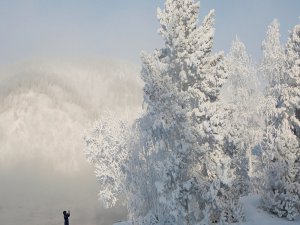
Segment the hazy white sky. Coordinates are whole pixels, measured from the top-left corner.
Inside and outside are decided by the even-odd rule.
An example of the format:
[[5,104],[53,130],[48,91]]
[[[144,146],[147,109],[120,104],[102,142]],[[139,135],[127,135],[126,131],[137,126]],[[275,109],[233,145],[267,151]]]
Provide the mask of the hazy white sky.
[[[156,19],[156,7],[163,7],[163,0],[47,0],[12,0],[8,1],[2,0],[0,4],[0,64],[9,63],[32,58],[61,56],[66,57],[92,57],[99,56],[123,59],[139,63],[139,54],[141,50],[151,51],[162,44],[161,38],[157,35],[158,23]],[[289,30],[299,21],[300,11],[300,0],[201,0],[201,19],[212,8],[216,9],[216,33],[215,46],[216,50],[228,50],[232,41],[237,34],[246,44],[250,52],[255,58],[259,58],[260,43],[265,34],[267,25],[275,18],[279,19],[281,26],[281,32],[285,41]]]

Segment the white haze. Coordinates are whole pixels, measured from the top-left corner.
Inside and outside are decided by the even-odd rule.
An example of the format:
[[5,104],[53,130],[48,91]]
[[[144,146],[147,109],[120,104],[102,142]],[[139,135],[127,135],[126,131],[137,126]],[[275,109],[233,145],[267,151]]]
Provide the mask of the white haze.
[[115,112],[118,116],[132,120],[136,117],[142,104],[142,84],[138,77],[139,67],[123,62],[108,60],[76,60],[65,62],[61,60],[42,60],[15,65],[1,70],[0,75],[0,197],[0,224],[7,225],[56,225],[63,223],[62,211],[67,209],[71,210],[70,224],[75,225],[109,225],[125,217],[126,213],[124,208],[120,207],[110,210],[104,209],[97,200],[97,184],[91,167],[86,161],[83,152],[84,143],[82,139],[84,132],[106,109]]

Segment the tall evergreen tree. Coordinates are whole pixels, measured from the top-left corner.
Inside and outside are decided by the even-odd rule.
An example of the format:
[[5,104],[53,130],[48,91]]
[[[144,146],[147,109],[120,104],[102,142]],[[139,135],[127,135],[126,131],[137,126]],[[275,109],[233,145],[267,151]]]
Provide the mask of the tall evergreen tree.
[[174,224],[194,224],[199,223],[208,224],[214,221],[219,221],[222,215],[229,217],[226,211],[228,197],[226,193],[230,182],[230,158],[225,155],[223,149],[223,139],[222,116],[218,112],[218,102],[220,89],[225,81],[226,77],[222,53],[212,54],[214,31],[213,25],[214,21],[214,12],[212,11],[206,16],[202,24],[198,26],[199,3],[196,3],[192,0],[166,0],[165,10],[158,10],[158,16],[161,26],[160,32],[165,42],[165,47],[150,54],[142,54],[143,65],[142,78],[145,82],[144,93],[144,99],[147,107],[144,115],[138,122],[140,127],[144,151],[151,148],[152,174],[155,174],[155,190],[151,190],[157,193],[157,202],[152,209],[139,214],[139,218],[133,218],[141,223]]
[[[282,85],[285,81],[284,71],[285,67],[284,49],[280,43],[280,39],[279,22],[275,19],[268,28],[267,32],[266,37],[262,44],[262,61],[259,67],[261,73],[268,82],[267,87],[267,93],[268,95],[272,94],[274,97],[278,97],[279,93],[269,93],[276,90],[273,88],[279,88],[278,85]],[[268,89],[273,89],[269,91]]]
[[227,123],[226,147],[228,154],[232,157],[233,161],[232,165],[235,170],[235,179],[234,184],[236,192],[241,195],[245,195],[249,192],[250,182],[250,177],[252,170],[252,150],[255,145],[258,127],[258,124],[256,112],[257,110],[255,102],[258,96],[257,92],[254,91],[257,85],[256,76],[256,70],[249,55],[247,53],[245,45],[237,38],[233,43],[229,53],[226,59],[226,62],[228,70],[228,81],[225,86],[227,96],[225,97],[224,106],[225,110],[227,110],[229,114],[226,119]]
[[287,108],[289,108],[289,112],[291,121],[291,125],[293,132],[296,136],[299,141],[300,137],[300,25],[296,25],[292,31],[288,40],[286,48],[286,55],[288,79],[288,90],[289,98],[287,102]]
[[264,172],[265,160],[268,160],[268,158],[272,157],[273,148],[271,144],[267,144],[268,142],[272,143],[276,134],[274,133],[276,130],[280,120],[278,118],[283,106],[283,91],[286,85],[285,72],[285,56],[284,49],[280,42],[279,22],[275,19],[269,26],[267,31],[265,40],[263,40],[262,45],[262,58],[261,62],[258,67],[258,71],[261,77],[265,82],[266,84],[264,88],[264,98],[261,103],[260,109],[261,117],[263,120],[262,126],[263,134],[261,145],[262,154],[259,161],[256,165],[256,177],[258,181],[258,184],[262,184],[262,179]]
[[297,66],[297,60],[299,60],[299,44],[300,37],[299,26],[295,27],[289,38],[285,55],[279,41],[280,36],[278,23],[275,21],[269,28],[266,39],[263,43],[263,63],[261,67],[265,75],[269,77],[269,84],[266,91],[268,102],[266,109],[265,135],[262,143],[263,159],[266,164],[264,171],[262,199],[262,206],[267,210],[276,214],[281,217],[287,217],[290,221],[299,214],[299,208],[300,204],[299,196],[300,192],[299,169],[300,154],[299,139],[297,131],[297,107],[299,107],[299,81],[299,73],[297,74],[297,67],[299,72],[299,65]]

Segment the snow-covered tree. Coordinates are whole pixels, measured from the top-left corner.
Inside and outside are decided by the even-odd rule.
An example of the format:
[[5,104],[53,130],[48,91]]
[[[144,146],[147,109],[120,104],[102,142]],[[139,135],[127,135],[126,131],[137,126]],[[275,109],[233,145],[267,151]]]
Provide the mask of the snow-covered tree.
[[[158,16],[161,26],[160,32],[165,42],[165,47],[150,54],[143,54],[142,59],[143,63],[142,78],[145,82],[144,93],[144,100],[146,104],[146,111],[143,117],[137,121],[140,132],[139,138],[141,142],[134,157],[137,165],[142,165],[146,172],[145,176],[152,179],[148,186],[152,198],[149,202],[148,207],[141,210],[137,209],[140,199],[133,200],[132,219],[139,224],[209,224],[213,221],[233,220],[230,206],[229,201],[227,194],[231,182],[230,171],[231,160],[223,152],[223,137],[224,133],[222,113],[218,112],[218,102],[220,90],[226,78],[225,68],[223,64],[223,54],[212,54],[214,30],[214,12],[212,11],[206,16],[202,24],[198,27],[199,4],[191,0],[166,0],[165,10],[158,10]],[[146,166],[145,155],[150,159],[149,170]],[[139,194],[131,196],[142,196],[143,190],[133,190]]]
[[290,128],[290,125],[285,113],[282,114],[282,120],[275,130],[268,134],[273,137],[273,141],[266,142],[274,151],[270,157],[264,157],[271,161],[266,161],[265,176],[263,180],[262,205],[267,210],[276,214],[280,217],[286,217],[290,220],[294,219],[299,213],[299,182],[297,179],[297,170],[299,170],[299,164],[297,161],[297,148],[299,149],[298,143]]
[[[272,135],[270,136],[270,130],[276,130],[274,121],[276,121],[276,118],[281,110],[283,102],[283,92],[286,88],[285,61],[285,56],[284,49],[281,45],[280,40],[279,24],[277,20],[274,20],[268,28],[266,37],[262,44],[262,59],[258,69],[261,77],[265,80],[266,84],[264,88],[264,97],[263,103],[260,110],[262,117],[264,121],[263,128],[264,132],[263,143],[269,139],[267,138],[271,138],[271,143],[273,139]],[[268,151],[274,151],[269,148],[262,149],[264,154],[267,154]],[[261,164],[258,169],[262,170]]]
[[276,20],[269,27],[266,40],[263,43],[263,58],[261,70],[270,82],[266,89],[265,126],[265,131],[263,140],[261,145],[263,160],[265,164],[264,169],[262,196],[262,205],[265,209],[282,217],[286,217],[291,220],[299,215],[300,197],[300,181],[299,177],[300,163],[300,145],[297,124],[299,125],[299,117],[297,120],[297,110],[300,102],[299,91],[299,72],[297,73],[297,66],[299,71],[299,62],[298,64],[300,56],[299,46],[300,42],[300,26],[296,26],[291,34],[287,44],[285,55],[283,49],[280,44],[279,26]]
[[256,75],[256,69],[253,64],[251,59],[247,52],[244,44],[237,38],[235,39],[226,60],[229,78],[223,90],[224,98],[223,103],[224,111],[228,113],[226,120],[227,134],[225,140],[226,145],[225,146],[228,153],[233,159],[232,167],[235,169],[235,178],[234,183],[235,191],[241,195],[245,195],[249,192],[250,182],[250,177],[252,170],[252,150],[257,141],[258,129],[259,129],[257,112],[257,102],[259,98],[259,93],[257,90],[258,83]]
[[296,25],[292,31],[289,38],[286,48],[287,75],[288,90],[289,98],[287,102],[287,106],[291,121],[291,127],[299,142],[300,136],[300,25]]
[[267,32],[266,37],[262,44],[262,61],[259,67],[259,71],[264,77],[267,80],[268,84],[266,85],[267,89],[273,89],[271,90],[266,90],[268,95],[272,94],[274,97],[278,97],[279,93],[268,93],[269,92],[275,91],[274,88],[277,88],[285,82],[285,78],[284,74],[285,64],[284,49],[280,42],[280,37],[279,24],[278,20],[275,19],[268,28]]
[[128,139],[130,136],[130,131],[128,123],[115,118],[112,113],[105,113],[107,114],[98,120],[84,138],[86,145],[85,152],[87,160],[94,166],[96,178],[100,185],[99,198],[104,204],[107,207],[111,207],[115,205],[118,200],[124,198],[124,192],[126,189],[125,181],[126,175],[126,167],[128,159]]
[[258,67],[258,72],[261,78],[265,84],[263,88],[263,92],[264,96],[259,107],[260,116],[262,120],[261,126],[263,135],[261,139],[261,143],[259,145],[259,151],[255,165],[254,169],[255,171],[253,180],[258,192],[261,188],[261,185],[265,179],[264,175],[264,171],[265,161],[269,152],[274,151],[264,143],[269,142],[267,141],[273,142],[273,137],[270,132],[276,130],[274,122],[280,109],[276,106],[282,104],[282,92],[284,85],[284,73],[285,65],[284,50],[280,42],[279,24],[277,20],[274,20],[268,28],[266,37],[262,44],[262,59]]

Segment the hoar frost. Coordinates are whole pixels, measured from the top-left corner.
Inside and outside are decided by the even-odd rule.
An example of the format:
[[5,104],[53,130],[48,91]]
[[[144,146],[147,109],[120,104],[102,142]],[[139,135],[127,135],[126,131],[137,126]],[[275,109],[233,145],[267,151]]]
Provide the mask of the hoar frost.
[[[265,40],[262,46],[263,58],[260,64],[256,65],[248,54],[245,45],[237,39],[233,43],[229,55],[212,52],[215,29],[214,24],[214,10],[210,11],[201,23],[198,22],[200,4],[192,0],[165,0],[165,9],[158,9],[157,14],[160,25],[159,33],[164,41],[164,47],[156,50],[152,54],[142,53],[142,66],[141,77],[144,83],[144,112],[132,125],[109,114],[98,121],[85,137],[87,158],[95,167],[95,173],[100,185],[99,197],[109,207],[115,205],[118,200],[122,199],[128,210],[130,223],[141,225],[202,225],[239,223],[245,219],[242,206],[239,201],[240,197],[254,191],[261,193],[262,208],[291,220],[299,215],[300,171],[299,147],[300,139],[300,27],[296,25],[285,48],[281,46],[279,39],[279,26],[276,21],[270,26]],[[260,84],[261,79],[265,81],[265,85]]]

